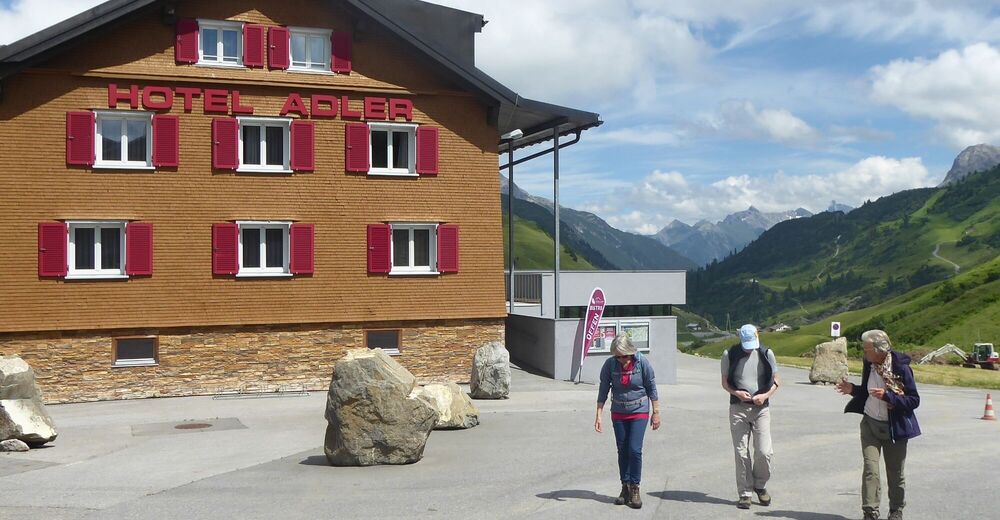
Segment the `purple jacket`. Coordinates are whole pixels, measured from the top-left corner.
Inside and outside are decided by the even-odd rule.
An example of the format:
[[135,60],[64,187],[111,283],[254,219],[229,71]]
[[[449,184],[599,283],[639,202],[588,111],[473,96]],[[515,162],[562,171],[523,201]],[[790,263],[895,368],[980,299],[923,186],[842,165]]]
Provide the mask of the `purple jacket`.
[[[892,372],[899,376],[904,390],[904,395],[899,395],[887,389],[885,399],[889,406],[889,414],[890,430],[893,441],[904,440],[919,436],[921,431],[914,412],[921,402],[916,386],[912,370],[909,365],[911,360],[907,354],[892,351]],[[869,376],[871,372],[871,364],[865,359],[861,385],[853,385],[852,398],[845,408],[845,412],[864,414],[865,401],[868,397],[867,385]]]

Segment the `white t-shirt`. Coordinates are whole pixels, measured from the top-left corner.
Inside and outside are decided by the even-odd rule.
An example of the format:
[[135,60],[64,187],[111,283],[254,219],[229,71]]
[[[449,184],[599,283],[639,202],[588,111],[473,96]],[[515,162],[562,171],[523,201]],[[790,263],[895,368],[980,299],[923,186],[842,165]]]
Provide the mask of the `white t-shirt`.
[[864,411],[865,415],[881,421],[889,421],[888,406],[886,401],[874,397],[870,395],[871,389],[885,389],[885,383],[881,376],[873,369],[872,369],[869,375],[867,387],[869,394],[865,404]]

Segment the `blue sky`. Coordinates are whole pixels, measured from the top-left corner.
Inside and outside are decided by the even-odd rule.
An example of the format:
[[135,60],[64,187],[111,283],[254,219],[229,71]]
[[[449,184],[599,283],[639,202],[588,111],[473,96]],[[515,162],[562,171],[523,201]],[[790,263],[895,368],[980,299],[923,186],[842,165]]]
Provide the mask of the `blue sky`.
[[[703,219],[715,220],[751,205],[768,212],[802,207],[820,212],[833,200],[853,205],[901,190],[938,184],[961,149],[977,143],[1000,143],[1000,2],[964,0],[829,1],[809,0],[546,0],[434,0],[442,4],[484,14],[489,23],[477,37],[477,65],[524,96],[600,113],[605,124],[562,154],[561,203],[594,212],[619,228],[651,234],[675,218],[690,223]],[[99,3],[93,0],[0,0],[0,43],[8,43]],[[551,160],[539,159],[517,169],[514,181],[533,194],[551,197]]]

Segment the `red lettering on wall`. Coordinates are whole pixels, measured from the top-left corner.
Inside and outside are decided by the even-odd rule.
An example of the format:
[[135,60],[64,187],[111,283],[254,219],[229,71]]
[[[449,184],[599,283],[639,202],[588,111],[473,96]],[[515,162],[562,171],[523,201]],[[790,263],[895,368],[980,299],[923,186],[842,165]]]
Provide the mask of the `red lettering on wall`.
[[300,95],[296,93],[292,93],[287,98],[279,114],[279,115],[284,116],[291,112],[295,112],[304,117],[308,116],[307,108]]
[[[144,108],[151,110],[169,110],[173,107],[174,97],[173,90],[167,87],[152,86],[148,86],[142,89],[142,104]],[[154,95],[160,97],[160,100],[154,99]]]
[[[336,117],[338,110],[338,100],[336,96],[318,94],[311,96],[311,117]],[[327,105],[326,109],[321,105]]]
[[404,116],[406,121],[412,121],[413,115],[413,104],[411,100],[390,98],[389,103],[389,119],[394,121],[400,116]]
[[109,108],[117,108],[118,102],[125,100],[129,101],[130,107],[136,110],[139,106],[139,90],[137,85],[131,85],[128,92],[120,92],[118,89],[116,84],[113,83],[108,85],[108,104]]
[[366,120],[386,120],[386,98],[366,97],[364,99],[364,116]]
[[203,91],[204,99],[204,113],[228,113],[228,91],[216,89],[206,89]]
[[254,108],[249,105],[242,105],[240,99],[240,92],[235,89],[232,93],[232,110],[234,114],[254,114]]
[[201,95],[201,89],[188,87],[176,87],[174,90],[175,93],[183,98],[185,112],[191,112],[193,109],[193,98]]
[[346,119],[356,119],[360,120],[363,116],[362,112],[350,109],[348,96],[341,96],[341,116]]

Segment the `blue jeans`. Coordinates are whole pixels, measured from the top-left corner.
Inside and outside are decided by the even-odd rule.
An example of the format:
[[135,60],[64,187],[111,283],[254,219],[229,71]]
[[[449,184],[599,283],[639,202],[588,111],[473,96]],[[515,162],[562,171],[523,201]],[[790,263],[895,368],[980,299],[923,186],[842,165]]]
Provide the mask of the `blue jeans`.
[[618,461],[620,473],[620,480],[627,483],[639,484],[641,479],[642,459],[642,447],[648,419],[633,419],[621,421],[612,421],[616,439],[618,452]]

